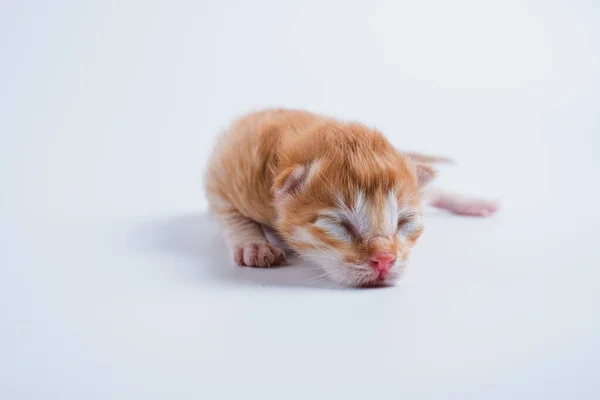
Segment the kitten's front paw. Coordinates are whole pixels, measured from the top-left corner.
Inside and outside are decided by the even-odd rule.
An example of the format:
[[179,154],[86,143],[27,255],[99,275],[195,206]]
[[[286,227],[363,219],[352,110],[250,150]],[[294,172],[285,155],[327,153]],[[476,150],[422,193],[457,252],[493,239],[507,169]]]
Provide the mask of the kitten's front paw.
[[237,264],[241,266],[260,267],[272,267],[284,264],[285,260],[285,255],[284,251],[275,245],[268,242],[253,242],[236,247],[234,251],[234,259]]

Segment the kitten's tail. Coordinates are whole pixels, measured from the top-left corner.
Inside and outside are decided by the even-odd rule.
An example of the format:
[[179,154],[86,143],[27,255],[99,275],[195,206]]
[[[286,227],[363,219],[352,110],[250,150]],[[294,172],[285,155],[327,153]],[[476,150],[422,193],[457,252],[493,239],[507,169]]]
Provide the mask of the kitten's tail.
[[433,164],[453,164],[456,162],[448,157],[440,156],[435,156],[409,152],[401,152],[401,154],[418,162]]

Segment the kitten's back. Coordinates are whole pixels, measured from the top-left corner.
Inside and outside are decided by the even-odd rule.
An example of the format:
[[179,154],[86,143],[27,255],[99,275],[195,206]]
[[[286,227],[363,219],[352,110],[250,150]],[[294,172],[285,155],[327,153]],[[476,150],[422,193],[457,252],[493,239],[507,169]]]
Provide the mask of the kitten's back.
[[310,131],[311,127],[324,122],[326,118],[304,111],[280,109],[274,109],[250,113],[234,121],[228,129],[220,135],[212,156],[209,161],[205,178],[206,189],[211,208],[214,212],[223,213],[235,208],[244,215],[258,222],[269,225],[274,222],[275,216],[272,204],[271,187],[278,165],[278,151],[283,135],[300,135]]

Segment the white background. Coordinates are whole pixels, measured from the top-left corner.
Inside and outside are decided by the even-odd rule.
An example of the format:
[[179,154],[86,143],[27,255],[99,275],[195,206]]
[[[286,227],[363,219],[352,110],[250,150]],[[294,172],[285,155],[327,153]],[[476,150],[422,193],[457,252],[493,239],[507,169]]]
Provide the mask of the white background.
[[[600,399],[600,256],[598,251],[600,146],[600,7],[598,1],[382,1],[140,1],[1,1],[0,11],[0,399],[211,399],[215,398]],[[236,115],[267,106],[298,107],[379,126],[398,147],[450,155],[461,163],[443,174],[444,184],[463,192],[492,196],[503,203],[503,211],[490,220],[459,218],[428,211],[426,231],[414,252],[410,269],[395,289],[340,290],[314,278],[320,273],[305,263],[278,270],[235,269],[215,225],[206,214],[201,175],[215,135]]]

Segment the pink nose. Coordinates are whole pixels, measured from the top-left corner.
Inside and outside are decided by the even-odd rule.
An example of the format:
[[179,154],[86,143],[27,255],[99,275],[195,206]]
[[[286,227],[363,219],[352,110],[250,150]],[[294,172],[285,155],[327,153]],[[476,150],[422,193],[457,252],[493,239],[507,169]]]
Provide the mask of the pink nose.
[[378,253],[370,258],[370,266],[374,269],[379,273],[379,277],[380,279],[384,278],[387,274],[390,267],[392,266],[396,259],[392,254],[388,253]]

